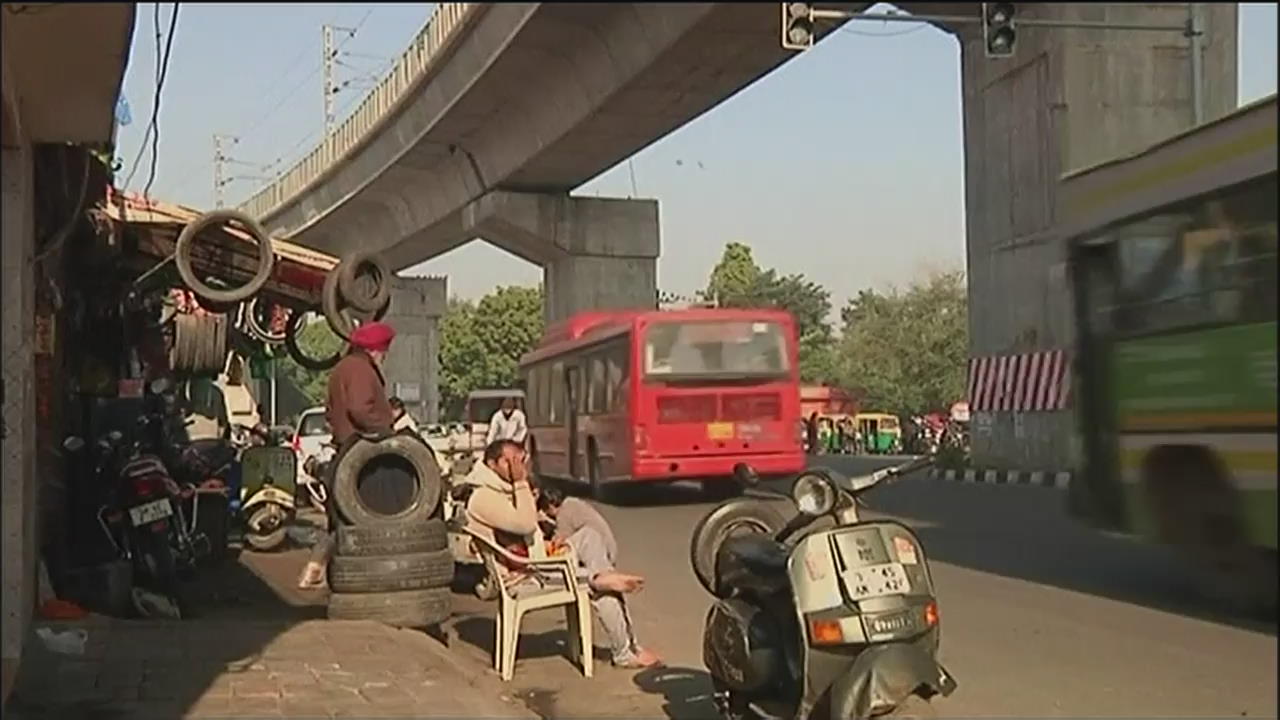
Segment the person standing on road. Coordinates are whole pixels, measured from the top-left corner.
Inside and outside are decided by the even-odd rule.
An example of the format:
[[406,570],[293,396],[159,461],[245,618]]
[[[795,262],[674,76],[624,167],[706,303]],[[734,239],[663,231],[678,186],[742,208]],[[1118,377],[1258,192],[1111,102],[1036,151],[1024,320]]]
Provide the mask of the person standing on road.
[[[539,539],[538,511],[525,462],[525,451],[514,439],[503,439],[487,445],[482,462],[474,467],[469,481],[475,488],[468,499],[465,512],[468,528],[519,554],[527,553],[528,542]],[[620,595],[642,589],[644,581],[643,577],[619,572],[612,565],[606,539],[595,528],[585,527],[575,533],[575,554],[579,562],[578,578],[591,589],[591,602],[608,638],[615,664],[621,667],[636,668],[657,664],[657,658],[650,653],[639,654]],[[499,567],[505,577],[499,579],[516,595],[537,591],[556,580],[513,568]]]
[[403,401],[399,398],[394,396],[389,399],[389,403],[395,417],[393,428],[394,432],[399,432],[407,428],[417,434],[418,427],[416,422],[412,416],[408,413]]
[[[374,322],[359,326],[350,336],[351,350],[332,370],[328,384],[326,417],[332,433],[332,443],[340,449],[357,434],[391,434],[395,420],[395,416],[386,394],[381,365],[395,336],[395,330],[384,323]],[[299,588],[311,588],[324,586],[326,568],[336,532],[335,520],[330,509],[329,518],[329,532],[313,546],[311,556],[299,580]],[[333,488],[329,487],[329,498],[333,495]],[[322,482],[330,483],[329,477]]]
[[508,397],[503,399],[500,409],[490,418],[485,445],[488,446],[499,440],[511,440],[519,444],[524,445],[527,429],[527,423],[525,415],[522,410],[517,407],[514,398]]

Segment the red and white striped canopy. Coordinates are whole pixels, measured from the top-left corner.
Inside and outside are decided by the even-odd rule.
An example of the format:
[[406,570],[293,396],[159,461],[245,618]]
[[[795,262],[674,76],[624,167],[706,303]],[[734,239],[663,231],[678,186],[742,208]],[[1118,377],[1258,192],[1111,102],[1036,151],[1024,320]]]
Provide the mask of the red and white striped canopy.
[[1060,410],[1067,407],[1070,388],[1069,358],[1065,350],[1051,350],[1020,354],[970,358],[969,365],[968,398],[972,411],[1047,411]]

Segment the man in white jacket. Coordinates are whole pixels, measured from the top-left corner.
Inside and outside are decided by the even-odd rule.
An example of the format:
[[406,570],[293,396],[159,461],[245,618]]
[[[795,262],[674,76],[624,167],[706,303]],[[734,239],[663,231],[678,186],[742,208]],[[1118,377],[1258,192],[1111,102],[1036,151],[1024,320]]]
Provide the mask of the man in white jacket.
[[521,445],[524,444],[527,432],[527,423],[525,415],[521,409],[517,408],[514,398],[508,397],[503,399],[500,409],[492,417],[489,423],[485,445],[487,447],[499,440],[511,440]]

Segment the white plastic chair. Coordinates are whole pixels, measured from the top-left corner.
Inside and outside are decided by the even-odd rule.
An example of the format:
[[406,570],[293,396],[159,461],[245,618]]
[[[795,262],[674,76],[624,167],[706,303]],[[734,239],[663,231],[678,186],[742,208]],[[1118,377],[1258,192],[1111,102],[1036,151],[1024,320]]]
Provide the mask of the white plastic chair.
[[[525,613],[553,607],[564,607],[568,633],[570,659],[580,664],[585,677],[590,678],[593,673],[593,629],[589,591],[576,581],[577,560],[571,549],[552,557],[525,557],[514,554],[470,528],[464,528],[474,541],[476,549],[483,556],[486,568],[498,590],[498,611],[495,617],[495,639],[493,666],[505,682],[513,679],[519,636],[520,623]],[[512,586],[522,581],[528,582],[531,575],[543,587],[515,595]],[[502,568],[503,561],[521,570],[508,573],[504,580]],[[548,582],[542,578],[560,579],[564,585]]]

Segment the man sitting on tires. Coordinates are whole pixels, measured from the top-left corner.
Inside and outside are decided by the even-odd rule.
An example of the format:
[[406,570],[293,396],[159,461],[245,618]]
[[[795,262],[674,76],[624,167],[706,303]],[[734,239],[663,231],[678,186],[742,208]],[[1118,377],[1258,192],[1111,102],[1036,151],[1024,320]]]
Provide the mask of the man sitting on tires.
[[[467,501],[466,516],[469,528],[520,554],[526,554],[528,542],[540,533],[536,503],[525,464],[525,452],[520,443],[508,438],[490,443],[484,451],[483,462],[473,468],[469,481],[475,487]],[[642,589],[644,581],[642,577],[618,572],[613,565],[607,540],[593,527],[584,527],[575,534],[569,543],[579,561],[579,578],[592,589],[592,604],[608,638],[614,664],[620,667],[635,668],[654,666],[660,662],[656,656],[639,648],[635,642],[629,618],[621,595]],[[518,578],[510,576],[516,570],[504,569],[502,581],[515,594],[535,591],[551,580],[527,574]]]
[[[358,434],[377,435],[391,434],[395,418],[387,396],[381,366],[395,335],[395,330],[385,323],[374,322],[360,325],[350,336],[351,350],[332,370],[328,384],[326,418],[331,429],[333,444],[340,448]],[[311,588],[324,586],[326,568],[334,541],[335,523],[330,513],[330,531],[313,546],[311,556],[299,580],[299,588]]]

